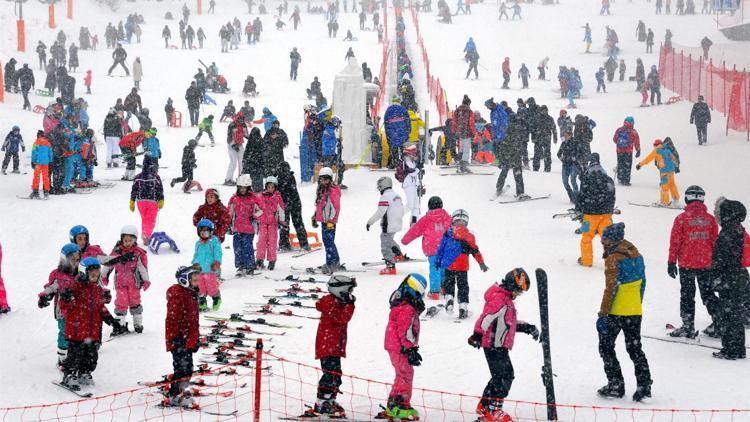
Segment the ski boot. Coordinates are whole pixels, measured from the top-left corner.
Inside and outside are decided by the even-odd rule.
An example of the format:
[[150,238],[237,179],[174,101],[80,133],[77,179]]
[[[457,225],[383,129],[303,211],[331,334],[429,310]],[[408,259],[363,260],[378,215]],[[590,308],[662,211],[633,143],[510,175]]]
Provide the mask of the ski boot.
[[29,197],[31,199],[40,199],[39,191],[37,190],[33,190]]
[[273,270],[275,269],[275,261],[269,261],[268,264],[268,270],[272,271]]
[[439,300],[440,298],[440,293],[438,292],[429,292],[427,296],[429,300]]
[[169,397],[165,397],[163,403],[162,403],[164,407],[179,407],[187,409],[199,409],[198,405],[188,392],[183,393],[175,396]]
[[69,374],[65,374],[61,382],[61,384],[73,391],[79,391],[80,389],[80,385],[78,379],[74,374],[70,373]]
[[212,297],[212,310],[213,312],[217,312],[220,308],[222,302],[221,297],[217,297],[219,296],[215,297]]
[[445,295],[446,302],[445,303],[445,311],[448,313],[453,313],[454,305],[453,296],[451,295]]
[[458,319],[465,319],[468,317],[468,313],[467,304],[465,303],[459,303],[459,308]]
[[592,267],[592,265],[588,265],[583,262],[582,258],[579,257],[577,261],[578,265],[585,267]]
[[379,275],[396,275],[397,273],[396,268],[394,263],[386,262],[386,267],[379,271]]
[[137,314],[133,316],[134,331],[139,334],[143,332],[143,315],[141,314]]
[[726,360],[730,360],[745,359],[747,355],[736,355],[730,354],[724,351],[725,350],[721,350],[717,352],[715,352],[712,354],[714,358]]
[[619,398],[623,398],[625,392],[624,385],[622,381],[610,381],[608,384],[596,391],[601,397]]
[[238,269],[235,274],[235,278],[239,278],[243,277],[246,273],[247,270],[242,269]]
[[50,192],[45,190],[43,193],[43,199],[48,200],[49,198]]
[[645,398],[651,398],[651,383],[643,385],[639,385],[636,390],[632,397],[633,401],[640,402]]
[[530,199],[531,197],[528,195],[524,193],[523,193],[515,196],[516,200],[519,201],[525,201]]
[[694,339],[698,334],[698,333],[691,324],[684,324],[683,326],[672,331],[667,334],[672,337],[685,337],[690,339]]
[[130,331],[128,327],[128,323],[124,322],[114,328],[111,334],[111,337],[120,336],[118,335],[128,334]]
[[256,268],[260,269],[264,269],[265,267],[264,262],[265,261],[260,259],[256,261]]
[[721,336],[721,332],[719,328],[715,322],[712,322],[709,326],[705,328],[702,332],[704,335],[714,338],[720,338]]
[[244,275],[250,276],[254,276],[255,274],[255,270],[253,269],[245,269],[244,271]]
[[83,374],[79,374],[78,379],[79,384],[82,386],[93,386],[94,382],[91,374],[89,373],[81,373]]
[[419,421],[419,412],[411,406],[404,404],[400,404],[389,407],[386,412],[389,418],[393,419],[397,419],[403,421]]
[[484,422],[512,422],[512,418],[502,408],[502,402],[498,401],[491,401],[485,407],[481,400],[476,409],[476,412],[478,416],[478,420]]

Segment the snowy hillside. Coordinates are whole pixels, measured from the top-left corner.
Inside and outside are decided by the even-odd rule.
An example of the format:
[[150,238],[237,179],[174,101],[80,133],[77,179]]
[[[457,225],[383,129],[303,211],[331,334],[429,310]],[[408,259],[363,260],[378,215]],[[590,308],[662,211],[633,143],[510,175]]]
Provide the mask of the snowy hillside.
[[[560,420],[750,420],[750,362],[713,359],[713,349],[642,339],[653,377],[653,398],[639,404],[629,400],[635,387],[632,364],[620,339],[617,348],[626,382],[626,398],[606,401],[595,393],[605,382],[595,324],[605,282],[599,239],[594,239],[594,266],[588,269],[578,266],[580,236],[573,233],[578,223],[550,218],[571,207],[560,180],[560,161],[554,158],[558,145],[553,146],[552,173],[523,172],[527,193],[536,196],[551,194],[549,199],[508,205],[491,202],[497,176],[442,177],[445,170],[430,165],[425,174],[427,196],[440,195],[449,213],[460,207],[469,211],[471,228],[490,270],[483,274],[474,262],[469,273],[471,317],[459,323],[445,312],[422,324],[420,348],[424,363],[415,370],[414,387],[456,393],[452,396],[416,390],[413,402],[426,420],[474,420],[475,397],[481,395],[489,375],[483,354],[465,343],[482,308],[484,291],[513,267],[544,268],[549,275],[552,362],[558,403],[586,407],[578,412],[562,407]],[[76,42],[81,24],[101,38],[97,52],[81,51],[75,95],[84,97],[99,140],[106,111],[132,88],[132,78],[107,76],[112,51],[104,48],[103,28],[135,11],[144,15],[143,44],[126,45],[129,66],[137,55],[144,63],[140,94],[159,132],[166,199],[156,224],[176,241],[182,252],[148,256],[152,287],[142,294],[145,332],[103,344],[95,374],[95,396],[138,388],[137,381],[154,380],[171,371],[171,355],[164,350],[165,291],[173,284],[176,267],[190,263],[196,235],[191,216],[204,200],[202,193],[185,194],[165,182],[180,175],[181,149],[198,131],[189,127],[184,94],[200,63],[215,61],[232,91],[227,94],[211,94],[218,105],[202,107],[201,117],[213,113],[217,120],[228,99],[242,106],[242,83],[248,74],[255,76],[260,96],[248,99],[258,115],[264,106],[276,113],[291,142],[284,155],[299,178],[298,147],[308,84],[317,75],[327,98],[331,100],[334,76],[345,67],[344,56],[348,47],[377,74],[382,50],[375,31],[360,31],[357,13],[340,13],[338,39],[327,37],[323,15],[305,14],[306,2],[289,2],[303,10],[300,30],[273,28],[276,1],[269,3],[260,43],[220,54],[218,28],[236,15],[244,25],[250,16],[241,0],[217,0],[216,15],[192,14],[189,23],[203,28],[208,37],[203,50],[164,50],[160,32],[167,23],[179,46],[177,22],[162,19],[168,10],[177,17],[183,2],[125,1],[115,15],[92,0],[77,0],[75,21],[64,19],[64,4],[58,8],[57,23]],[[472,6],[472,15],[455,16],[451,25],[439,23],[435,13],[420,13],[419,20],[433,75],[440,78],[452,110],[466,93],[472,100],[472,108],[488,118],[483,102],[489,98],[514,104],[517,98],[533,97],[555,117],[568,102],[560,98],[556,76],[560,64],[579,68],[584,86],[576,111],[596,120],[592,150],[601,154],[603,165],[611,175],[617,159],[611,137],[627,115],[634,117],[644,151],[650,151],[654,139],[671,136],[680,152],[681,172],[676,178],[681,194],[688,185],[702,185],[710,210],[719,195],[750,204],[748,148],[744,133],[725,133],[725,119],[714,111],[706,146],[697,146],[695,127],[689,124],[690,102],[643,108],[633,81],[608,83],[606,94],[596,94],[594,74],[607,56],[584,53],[583,24],[592,25],[594,52],[601,52],[606,24],[618,31],[628,76],[634,73],[636,57],[642,58],[647,69],[658,62],[658,54],[645,54],[633,34],[639,18],[655,31],[657,43],[669,27],[677,43],[696,47],[705,34],[717,44],[725,43],[711,16],[654,16],[652,1],[613,2],[611,16],[600,16],[598,0],[570,0],[554,6],[523,5],[523,21],[497,21],[498,6],[490,0]],[[130,183],[116,182],[114,188],[35,201],[16,199],[31,192],[30,148],[43,115],[21,110],[22,96],[6,93],[0,108],[0,133],[4,137],[13,125],[19,125],[27,148],[21,156],[21,175],[0,175],[0,239],[3,249],[2,273],[12,312],[0,317],[0,417],[9,420],[55,419],[54,411],[33,409],[26,413],[5,408],[69,401],[76,397],[49,383],[60,378],[55,366],[57,325],[50,308],[37,309],[37,296],[56,263],[71,226],[83,223],[91,232],[91,242],[110,252],[124,224],[140,225],[139,215],[128,211]],[[390,294],[409,271],[427,274],[427,263],[398,263],[398,276],[378,276],[376,268],[357,273],[356,310],[349,326],[348,349],[342,372],[362,379],[345,378],[340,401],[352,417],[369,419],[387,399],[386,389],[360,379],[392,383],[393,370],[383,344]],[[651,203],[659,199],[657,171],[650,165],[633,174],[632,187],[617,186],[618,222],[626,223],[626,238],[637,246],[645,259],[647,276],[642,334],[665,337],[665,323],[679,324],[679,282],[667,276],[669,233],[676,210],[629,206],[628,201]],[[350,270],[381,258],[377,229],[365,231],[366,220],[377,207],[376,179],[387,174],[362,168],[347,171],[336,240],[342,260]],[[523,402],[544,403],[546,396],[539,376],[542,363],[541,347],[522,333],[510,354],[516,375],[506,408],[517,420],[544,420],[544,408]],[[315,401],[316,372],[295,365],[270,361],[272,373],[263,384],[274,394],[264,396],[263,421],[299,413]],[[297,258],[281,254],[276,269],[257,277],[227,280],[221,287],[223,304],[218,316],[246,310],[245,302],[260,302],[289,283],[272,280],[324,262],[324,251]],[[34,69],[37,89],[45,83],[33,49],[39,39],[50,45],[57,31],[46,27],[46,7],[38,2],[26,2],[27,53],[15,53],[15,22],[8,2],[0,16],[0,63],[12,57]],[[317,367],[314,355],[316,320],[266,317],[270,321],[304,326],[270,340],[275,356]],[[216,147],[197,147],[196,179],[206,188],[217,188],[225,205],[236,188],[221,186],[228,161],[225,143],[226,123],[216,123]],[[425,74],[410,13],[405,13],[407,48],[414,63],[414,84],[421,109],[429,109],[432,127],[438,124],[434,104],[427,103]],[[155,400],[138,394],[111,400],[141,418],[160,418],[161,412],[141,405],[141,400]],[[480,55],[479,79],[464,79],[463,46],[473,36]],[[516,302],[520,319],[539,325],[536,285]],[[183,128],[168,128],[162,111],[168,96],[183,114]],[[249,420],[252,400],[246,389],[235,390],[244,396],[221,406],[240,410],[240,420]],[[315,185],[299,185],[306,225],[314,210]],[[288,81],[289,51],[297,46],[303,59],[296,82]],[[746,409],[741,413],[653,413],[646,409]],[[501,90],[500,64],[506,55],[512,62],[511,90]],[[123,168],[107,170],[102,158],[93,174],[97,180],[120,179]],[[522,62],[533,72],[529,90],[521,90],[516,73]],[[549,55],[548,81],[536,80],[536,65]],[[702,330],[711,320],[699,300],[695,327]],[[223,273],[234,274],[232,249],[224,249]],[[93,69],[92,95],[85,95],[82,78],[86,69]],[[403,249],[408,256],[423,257],[418,241]],[[180,415],[186,420],[218,418],[198,412]],[[103,416],[126,421],[130,413],[121,409]],[[46,105],[50,98],[31,95],[32,105]],[[631,408],[638,410],[590,410],[589,406]],[[466,413],[442,413],[445,403]],[[59,416],[75,414],[75,407],[63,406]],[[348,28],[359,41],[341,41]],[[295,313],[318,316],[314,310],[292,308]],[[703,338],[703,344],[718,346],[719,341]],[[735,46],[746,55],[750,45]],[[204,407],[216,398],[201,398]],[[80,420],[94,419],[84,411]],[[390,20],[389,37],[396,37]]]

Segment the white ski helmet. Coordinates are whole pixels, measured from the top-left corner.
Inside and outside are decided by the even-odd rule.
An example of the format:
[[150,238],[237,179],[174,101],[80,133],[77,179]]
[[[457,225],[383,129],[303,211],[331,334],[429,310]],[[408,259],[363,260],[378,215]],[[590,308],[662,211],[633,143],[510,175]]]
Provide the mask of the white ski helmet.
[[467,211],[463,209],[458,209],[451,214],[452,222],[461,221],[463,221],[467,226],[469,222],[469,216]]
[[128,235],[132,236],[137,239],[138,235],[138,231],[136,227],[132,225],[126,225],[121,228],[121,239],[123,235]]
[[278,186],[278,181],[276,177],[274,176],[269,176],[265,179],[264,184],[264,186],[270,183],[273,183],[277,188]]
[[357,286],[356,280],[355,278],[342,275],[332,275],[327,284],[328,290],[329,293],[342,300],[347,301],[351,300],[352,296],[351,295],[353,288]]
[[248,187],[252,185],[252,181],[250,175],[248,174],[243,174],[238,177],[236,184],[239,187]]
[[326,176],[332,178],[333,176],[333,172],[331,168],[329,167],[322,167],[319,172],[318,177],[321,177]]
[[392,188],[393,185],[392,180],[390,177],[385,176],[380,178],[379,178],[377,182],[377,189],[381,192],[382,192],[387,189]]

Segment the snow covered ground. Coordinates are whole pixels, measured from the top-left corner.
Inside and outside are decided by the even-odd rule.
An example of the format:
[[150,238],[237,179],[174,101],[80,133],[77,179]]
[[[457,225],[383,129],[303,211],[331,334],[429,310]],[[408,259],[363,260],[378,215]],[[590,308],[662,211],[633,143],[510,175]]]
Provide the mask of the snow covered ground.
[[[583,53],[583,24],[592,24],[595,52],[603,42],[605,24],[617,29],[630,76],[639,56],[647,67],[658,62],[657,54],[645,55],[633,35],[637,19],[643,19],[660,40],[666,28],[672,29],[677,43],[696,45],[705,33],[718,44],[722,38],[710,16],[653,16],[652,2],[615,2],[612,16],[599,17],[599,2],[586,0],[551,6],[525,5],[522,21],[498,23],[495,3],[474,4],[471,16],[456,16],[452,25],[438,24],[434,15],[420,14],[420,24],[434,75],[440,78],[453,108],[465,92],[473,99],[473,108],[487,114],[482,104],[489,97],[514,103],[516,98],[534,96],[539,104],[547,104],[553,116],[565,104],[557,92],[556,69],[560,64],[580,68],[584,88],[578,111],[597,121],[592,149],[600,153],[606,169],[613,169],[616,159],[610,138],[625,116],[633,115],[646,152],[654,139],[671,136],[679,149],[683,166],[676,180],[681,190],[694,183],[704,187],[710,204],[719,194],[750,204],[745,134],[724,134],[724,119],[715,113],[707,147],[698,147],[693,126],[688,125],[690,103],[641,109],[633,82],[608,84],[608,94],[595,94],[594,73],[606,57]],[[713,360],[710,349],[643,340],[654,380],[652,400],[636,405],[628,399],[609,401],[596,397],[596,389],[605,383],[594,324],[603,286],[603,269],[600,257],[590,269],[578,267],[579,237],[573,234],[576,224],[550,218],[570,207],[560,181],[560,163],[554,159],[552,174],[524,172],[527,194],[552,194],[548,200],[502,205],[486,201],[494,191],[495,176],[441,177],[437,169],[429,168],[425,179],[428,195],[441,195],[447,209],[465,208],[490,271],[482,274],[473,263],[470,275],[472,317],[481,310],[483,291],[513,267],[544,268],[549,273],[552,352],[558,403],[588,406],[712,409],[748,408],[749,362]],[[278,116],[292,143],[285,155],[295,169],[305,87],[317,75],[329,100],[335,73],[344,67],[344,55],[348,46],[378,74],[380,51],[375,32],[359,32],[356,14],[341,14],[339,39],[328,39],[322,16],[304,14],[305,3],[298,3],[303,10],[301,30],[275,31],[271,14],[265,16],[261,43],[220,55],[217,29],[236,15],[246,24],[245,4],[237,0],[218,1],[216,15],[191,16],[191,23],[203,27],[209,38],[203,51],[164,50],[160,35],[167,9],[177,16],[181,2],[124,4],[116,16],[88,0],[76,2],[76,21],[67,21],[58,9],[58,25],[74,40],[83,21],[101,40],[98,52],[80,52],[77,93],[83,94],[82,76],[85,69],[94,69],[93,95],[86,95],[93,128],[100,129],[106,110],[133,85],[130,78],[106,77],[111,52],[102,48],[104,26],[137,9],[146,19],[142,44],[127,46],[129,64],[140,55],[144,69],[141,95],[158,128],[163,154],[161,176],[165,180],[178,175],[181,149],[196,130],[166,128],[162,110],[168,95],[188,121],[183,93],[199,65],[197,59],[216,62],[234,92],[213,96],[219,104],[201,111],[217,115],[230,97],[239,108],[243,98],[239,92],[246,74],[254,74],[261,96],[250,101],[258,113],[266,105]],[[110,251],[123,224],[139,224],[139,216],[127,212],[129,185],[120,183],[92,194],[52,197],[48,202],[16,200],[16,195],[28,195],[31,176],[7,175],[0,186],[0,237],[4,250],[3,275],[13,312],[0,320],[0,374],[0,408],[69,400],[74,397],[48,383],[59,376],[54,366],[56,325],[49,309],[37,309],[35,297],[55,264],[70,227],[82,223],[90,228],[92,242]],[[164,291],[172,284],[175,267],[188,263],[196,236],[190,219],[204,196],[167,188],[165,206],[159,216],[159,228],[173,236],[183,252],[149,257],[153,287],[143,294],[146,332],[104,344],[95,376],[97,395],[126,390],[171,370],[170,355],[163,350]],[[646,260],[648,280],[644,305],[643,334],[662,335],[665,322],[679,323],[679,283],[665,274],[669,231],[677,211],[629,206],[626,201],[651,202],[658,200],[658,175],[649,165],[633,175],[633,187],[618,188],[617,197],[628,239],[637,245]],[[483,355],[466,344],[474,319],[457,324],[445,313],[422,325],[421,342],[423,365],[416,369],[415,387],[479,396],[489,376]],[[398,277],[379,277],[372,271],[357,274],[357,309],[350,325],[348,356],[343,362],[344,373],[390,383],[393,373],[382,346],[390,293],[408,271],[426,272],[426,264],[400,264]],[[378,195],[374,183],[382,174],[363,169],[348,171],[337,240],[343,261],[351,268],[379,259],[378,234],[364,231],[365,220],[375,208]],[[27,24],[27,54],[16,55],[13,18],[8,5],[0,18],[0,59],[4,63],[12,56],[34,68],[38,87],[44,84],[33,49],[38,38],[50,43],[56,32],[46,29],[46,7],[30,2],[25,5]],[[511,353],[516,377],[509,399],[544,403],[544,390],[540,381],[541,348],[525,336],[519,336]],[[223,283],[221,316],[242,310],[244,302],[256,302],[286,284],[257,277]],[[273,340],[275,355],[314,365],[315,320],[304,320],[303,327]],[[293,385],[294,374],[275,368],[271,383],[273,410],[302,411],[300,397],[312,403],[315,389]],[[222,182],[227,158],[223,141],[225,124],[216,125],[217,147],[198,149],[196,178],[206,188]],[[0,129],[4,133],[14,124],[20,125],[29,152],[42,116],[21,111],[21,97],[9,94],[0,106]],[[523,61],[536,75],[535,66],[546,55],[551,57],[547,81],[530,80],[531,89],[522,91],[515,73]],[[480,55],[480,80],[466,80],[462,49],[469,36],[473,36]],[[597,411],[596,420],[622,419],[687,420],[685,415]],[[297,259],[281,254],[275,275],[284,277],[290,268],[321,264],[322,251]],[[369,414],[384,400],[384,390],[374,388],[373,399],[341,397],[345,407]],[[538,324],[537,299],[533,291],[517,300],[520,318]],[[296,45],[303,58],[297,83],[288,82],[288,52]],[[629,397],[635,388],[632,366],[620,340],[618,347]],[[508,55],[514,72],[510,91],[500,91],[500,62]],[[543,409],[518,404],[516,416],[525,420],[543,419]],[[311,215],[315,186],[300,186],[304,216]],[[446,420],[471,419],[475,399],[465,399],[461,406],[468,414],[450,414]],[[412,59],[419,61],[410,15],[405,15]],[[120,178],[120,171],[100,168],[94,171],[98,180]],[[424,73],[415,62],[415,88],[425,90]],[[426,392],[414,402],[436,404],[441,397]],[[698,306],[697,327],[709,324],[705,308]],[[353,44],[340,41],[349,27],[360,40]],[[224,270],[232,271],[232,250],[225,250]],[[246,412],[252,405],[248,397],[233,404]],[[365,395],[362,382],[342,387]],[[577,420],[594,420],[594,413],[579,410]],[[416,242],[405,249],[410,256],[422,255]],[[426,419],[445,418],[440,411],[427,410]],[[305,383],[316,383],[312,372],[302,370]],[[234,189],[218,187],[225,203]],[[22,157],[23,171],[30,171],[28,152]],[[734,420],[750,420],[750,413],[735,414]],[[9,412],[6,420],[21,420],[18,412]],[[45,104],[47,98],[35,97],[31,104]],[[699,420],[708,420],[710,414],[695,414]],[[573,420],[572,413],[565,413],[560,420]],[[32,411],[23,420],[38,419]],[[712,420],[730,420],[725,413]],[[595,241],[595,258],[602,251]]]

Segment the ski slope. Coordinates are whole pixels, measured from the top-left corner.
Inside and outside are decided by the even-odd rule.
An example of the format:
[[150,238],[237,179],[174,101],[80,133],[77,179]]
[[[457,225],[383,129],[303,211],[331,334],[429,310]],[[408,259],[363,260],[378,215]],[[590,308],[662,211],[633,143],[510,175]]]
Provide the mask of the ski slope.
[[[550,217],[569,208],[553,146],[552,173],[523,172],[527,194],[551,194],[551,199],[515,204],[499,204],[487,201],[494,192],[495,176],[441,177],[439,168],[426,169],[427,196],[440,195],[448,211],[464,208],[490,271],[482,274],[475,262],[469,274],[471,319],[458,324],[444,312],[422,326],[420,348],[424,361],[415,374],[414,386],[480,396],[489,375],[483,355],[466,344],[486,288],[514,267],[543,268],[549,273],[552,358],[558,403],[590,406],[649,408],[743,409],[750,403],[749,362],[714,360],[709,349],[643,339],[653,378],[653,399],[639,405],[628,400],[635,387],[632,365],[620,339],[617,350],[626,380],[626,398],[607,401],[596,396],[596,389],[605,384],[594,324],[604,284],[600,245],[596,240],[594,268],[578,267],[579,236],[573,234],[576,224]],[[597,122],[592,150],[600,153],[606,170],[615,167],[615,152],[610,138],[625,116],[633,116],[645,152],[656,138],[672,137],[680,152],[682,172],[676,178],[681,191],[693,183],[706,189],[709,208],[720,194],[750,204],[745,134],[724,133],[725,119],[714,112],[708,135],[709,146],[698,147],[694,127],[688,124],[691,103],[639,108],[640,99],[633,82],[607,84],[608,94],[595,94],[594,73],[607,57],[584,53],[582,25],[591,23],[596,53],[602,48],[605,24],[617,30],[629,75],[634,73],[636,56],[643,58],[646,69],[658,62],[658,54],[645,55],[633,35],[638,18],[654,30],[658,41],[669,27],[676,43],[694,45],[706,34],[717,43],[724,43],[710,16],[653,16],[652,4],[641,0],[613,3],[611,16],[599,17],[599,1],[570,1],[556,6],[523,5],[523,21],[497,22],[497,6],[491,2],[472,5],[472,15],[454,17],[453,25],[438,24],[435,14],[420,14],[420,24],[432,71],[446,89],[452,109],[466,93],[472,100],[472,108],[487,116],[483,103],[489,97],[514,103],[516,98],[534,96],[538,104],[547,104],[553,117],[566,103],[557,93],[557,66],[578,67],[585,86],[576,113],[587,114]],[[308,84],[317,75],[329,100],[335,74],[345,66],[344,55],[348,47],[377,74],[381,52],[376,32],[359,32],[357,14],[340,14],[339,38],[329,40],[322,15],[304,14],[306,2],[293,2],[303,10],[300,30],[275,31],[272,17],[276,2],[269,4],[260,43],[223,54],[219,53],[218,28],[236,15],[246,24],[245,2],[230,0],[218,2],[216,15],[190,16],[191,25],[202,26],[208,37],[203,50],[165,50],[160,36],[167,9],[178,17],[182,2],[123,3],[116,16],[89,0],[76,2],[76,21],[67,21],[58,9],[58,26],[75,42],[82,19],[101,39],[97,52],[81,52],[76,91],[88,101],[92,127],[99,133],[107,109],[130,91],[131,78],[107,77],[111,51],[102,48],[104,27],[136,10],[145,16],[143,44],[126,46],[129,66],[140,55],[144,71],[140,94],[159,132],[163,154],[160,173],[164,181],[179,175],[182,146],[198,131],[188,127],[184,93],[201,60],[215,61],[233,92],[213,95],[219,105],[202,108],[201,116],[211,113],[218,118],[228,98],[242,105],[241,86],[247,73],[255,76],[261,96],[249,99],[258,116],[265,105],[277,115],[291,142],[284,154],[294,169],[299,169],[297,148]],[[0,372],[5,380],[0,387],[0,408],[71,400],[73,396],[49,383],[60,376],[55,368],[57,327],[50,309],[36,308],[37,294],[55,265],[71,226],[84,223],[90,230],[92,243],[111,251],[123,224],[141,225],[139,215],[128,212],[130,185],[124,183],[86,195],[52,196],[49,201],[17,201],[16,195],[28,196],[31,174],[1,176],[0,233],[4,253],[3,276],[13,313],[0,318]],[[196,237],[191,218],[204,196],[165,187],[165,205],[159,214],[158,229],[167,232],[183,250],[179,255],[165,251],[149,259],[152,288],[143,294],[145,332],[104,344],[95,375],[97,395],[126,390],[171,371],[171,357],[164,349],[165,290],[173,283],[175,269],[190,262]],[[658,199],[658,174],[651,165],[633,173],[632,187],[617,187],[617,204],[623,213],[614,219],[626,223],[626,235],[645,257],[648,280],[644,302],[643,334],[662,336],[666,322],[679,324],[679,283],[665,274],[669,232],[677,211],[629,206],[628,201],[651,203]],[[389,295],[408,271],[426,272],[426,263],[399,264],[399,277],[381,277],[373,270],[357,274],[357,308],[349,328],[348,356],[343,362],[344,373],[391,383],[393,372],[383,345]],[[363,169],[347,171],[337,241],[342,260],[351,269],[380,258],[378,234],[363,227],[377,204],[376,180],[384,174]],[[49,45],[56,33],[46,28],[46,7],[26,2],[27,54],[15,54],[15,27],[11,13],[0,14],[0,62],[12,56],[34,68],[38,87],[44,84],[33,49],[40,38]],[[508,400],[545,402],[544,389],[540,381],[541,346],[520,334],[511,353],[516,377]],[[223,140],[227,123],[215,124],[216,147],[197,148],[196,178],[205,188],[217,187],[225,204],[234,190],[221,186],[228,159]],[[221,315],[242,311],[244,302],[256,302],[287,284],[259,277],[224,282]],[[0,133],[4,134],[15,124],[21,126],[28,153],[22,155],[22,171],[29,171],[29,151],[42,116],[21,110],[21,96],[7,94],[0,108]],[[273,339],[274,354],[315,366],[314,355],[315,321],[304,320],[304,328]],[[408,47],[415,69],[414,85],[421,108],[429,108],[414,29],[409,13],[405,13]],[[321,265],[323,251],[298,258],[280,254],[276,270],[263,274],[284,277],[295,267]],[[472,35],[480,55],[480,80],[465,80],[464,43]],[[516,301],[520,319],[539,324],[534,282],[531,291]],[[166,128],[162,110],[168,95],[183,114],[183,128]],[[303,58],[297,82],[288,82],[288,52],[296,46]],[[304,216],[312,215],[316,186],[299,186]],[[652,413],[627,412],[597,413],[597,421],[627,417],[651,421]],[[511,57],[511,90],[501,90],[500,64],[505,56]],[[523,61],[533,73],[529,90],[521,90],[516,73]],[[273,409],[299,413],[301,405],[274,397]],[[106,170],[101,164],[94,172],[96,179],[119,179],[122,169]],[[549,55],[548,81],[536,81],[536,64]],[[82,95],[84,70],[93,69],[93,95]],[[702,329],[710,322],[704,308],[698,305],[695,326]],[[224,249],[223,272],[233,274],[232,251]],[[421,257],[421,247],[417,241],[403,249],[408,255]],[[543,416],[521,407],[517,416],[529,421]],[[357,397],[351,406],[364,413],[371,405]],[[350,44],[341,41],[349,27],[359,40]],[[314,389],[304,386],[305,402],[314,401]],[[47,98],[32,96],[32,105],[46,104]],[[462,408],[472,411],[476,402],[468,398]],[[176,21],[169,21],[173,36],[178,34]],[[711,414],[696,414],[697,420],[708,420]],[[714,416],[712,420],[730,420],[727,414]],[[444,417],[427,411],[427,420]],[[341,401],[349,408],[350,398],[343,394]],[[199,414],[184,414],[186,420],[197,419]],[[237,405],[247,410],[250,399]],[[438,114],[430,112],[433,127]],[[733,419],[750,418],[746,412]]]

